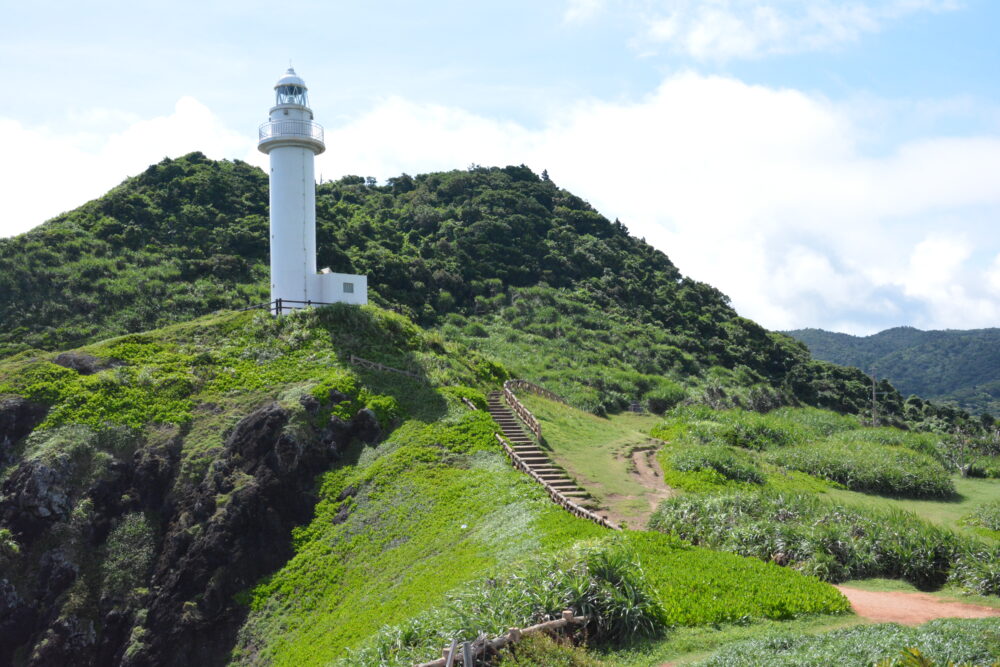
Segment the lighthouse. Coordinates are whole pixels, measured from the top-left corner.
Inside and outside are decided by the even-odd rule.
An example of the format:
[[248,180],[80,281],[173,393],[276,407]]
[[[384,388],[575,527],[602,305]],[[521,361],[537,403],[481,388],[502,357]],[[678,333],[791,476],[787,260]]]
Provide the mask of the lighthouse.
[[284,310],[337,302],[367,304],[367,276],[333,273],[328,267],[317,273],[315,215],[316,186],[314,173],[314,157],[325,150],[323,127],[315,122],[308,101],[306,84],[290,67],[275,85],[275,103],[269,113],[269,121],[260,126],[258,149],[270,157],[270,259],[272,312],[279,314]]

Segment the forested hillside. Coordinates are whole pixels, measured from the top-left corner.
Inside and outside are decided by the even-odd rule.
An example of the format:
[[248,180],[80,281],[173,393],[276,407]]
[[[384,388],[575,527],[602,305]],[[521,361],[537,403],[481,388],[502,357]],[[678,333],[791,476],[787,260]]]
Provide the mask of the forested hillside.
[[864,338],[816,329],[805,329],[785,332],[807,345],[815,358],[875,372],[878,377],[887,379],[905,395],[914,394],[937,401],[953,403],[962,409],[978,414],[1000,414],[1000,329],[923,331],[910,327],[897,327]]
[[[572,611],[585,625],[561,644],[536,636],[493,658],[496,666],[556,665],[645,667],[721,653],[710,664],[732,664],[731,655],[752,655],[758,664],[836,664],[865,667],[917,647],[935,664],[989,664],[1000,656],[1000,638],[986,621],[925,626],[903,636],[889,625],[864,625],[848,634],[823,632],[863,622],[833,584],[854,577],[887,577],[965,595],[997,596],[1000,535],[994,500],[1000,473],[1000,442],[991,422],[879,386],[881,427],[869,427],[870,383],[862,371],[812,359],[803,344],[739,316],[716,289],[684,278],[667,257],[555,184],[523,167],[481,168],[392,179],[384,187],[357,176],[321,185],[318,192],[320,266],[369,274],[373,305],[333,304],[274,317],[265,310],[236,310],[267,299],[266,178],[257,168],[192,155],[159,163],[100,198],[20,236],[0,241],[0,665],[166,667],[193,665],[411,665],[440,656],[442,645],[527,627]],[[513,376],[539,382],[568,400],[523,397],[538,416],[532,444],[579,485],[580,503],[620,524],[565,511],[540,481],[563,473],[522,474],[523,456],[498,436],[512,425],[486,410]],[[610,499],[645,507],[649,530],[613,517]],[[636,482],[638,461],[650,466],[655,494]],[[654,415],[624,413],[635,402]]]
[[[506,345],[522,363],[519,372],[558,381],[587,409],[620,410],[633,401],[677,397],[676,380],[715,404],[758,407],[798,402],[858,413],[869,409],[867,378],[857,371],[810,360],[804,346],[738,316],[718,289],[683,277],[667,256],[594,211],[585,201],[522,166],[400,176],[379,187],[370,179],[350,176],[318,187],[317,195],[318,265],[370,275],[370,299],[474,347]],[[237,308],[267,300],[267,176],[243,162],[213,161],[195,153],[154,165],[103,196],[22,235],[0,241],[0,356],[32,348],[50,350],[165,325],[222,309]],[[908,404],[887,384],[882,414],[888,422],[933,425],[964,420],[960,413],[915,402]],[[597,377],[579,371],[581,355],[613,361],[618,372]],[[483,337],[487,329],[504,335]]]

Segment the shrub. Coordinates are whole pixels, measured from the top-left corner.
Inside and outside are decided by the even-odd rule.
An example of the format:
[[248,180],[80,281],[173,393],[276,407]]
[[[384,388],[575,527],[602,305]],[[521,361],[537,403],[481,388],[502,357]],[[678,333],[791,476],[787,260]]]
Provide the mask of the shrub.
[[650,529],[672,534],[700,545],[790,566],[828,581],[879,576],[904,579],[923,588],[938,586],[950,578],[967,587],[981,592],[991,590],[991,571],[1000,564],[997,554],[969,539],[930,524],[907,512],[846,509],[824,503],[813,496],[772,494],[765,492],[737,492],[724,495],[679,497],[665,500],[650,519]]
[[[697,664],[707,667],[747,667],[761,665],[780,667],[835,664],[839,667],[868,667],[887,659],[886,665],[924,665],[993,664],[1000,656],[1000,628],[995,619],[939,619],[914,628],[892,624],[860,626],[814,635],[781,634],[730,644],[705,661]],[[924,662],[907,661],[902,655],[904,649],[917,648]]]
[[646,577],[655,591],[666,612],[668,624],[686,626],[746,621],[750,619],[785,619],[808,614],[848,612],[850,604],[836,589],[813,578],[788,569],[753,559],[693,546],[673,536],[655,532],[631,531],[620,536],[635,550]]
[[535,667],[542,665],[549,667],[602,667],[607,664],[588,654],[584,648],[575,646],[570,642],[564,639],[555,639],[543,634],[536,634],[525,637],[518,643],[504,649],[501,654],[498,667]]
[[102,565],[105,589],[117,595],[126,595],[144,581],[154,555],[154,539],[153,530],[142,513],[130,513],[111,531],[106,542],[106,556]]
[[565,608],[589,617],[588,634],[593,641],[616,644],[629,640],[656,637],[666,628],[666,616],[629,545],[621,541],[606,541],[570,549],[551,559],[541,559],[521,567],[519,572],[506,572],[471,582],[449,597],[448,604],[420,615],[399,626],[383,628],[356,650],[350,652],[339,664],[412,664],[439,652],[442,645],[455,636],[461,641],[471,641],[483,633],[495,637],[511,627],[522,627],[558,617]]
[[713,470],[727,479],[755,484],[764,484],[764,479],[757,465],[745,455],[741,456],[728,447],[716,445],[701,445],[686,448],[672,455],[670,461],[673,468],[682,472],[702,470]]
[[994,531],[1000,531],[1000,500],[985,503],[978,506],[965,518],[965,522],[974,525],[979,526]]
[[955,494],[954,484],[946,470],[935,459],[903,448],[828,440],[775,451],[768,456],[773,463],[842,484],[851,490],[915,497],[949,497]]
[[687,395],[686,390],[678,384],[664,380],[659,386],[645,394],[644,398],[648,410],[655,414],[661,415],[681,402]]
[[739,410],[723,412],[720,420],[723,425],[719,432],[719,437],[728,444],[758,451],[790,445],[802,438],[795,426],[778,417]]

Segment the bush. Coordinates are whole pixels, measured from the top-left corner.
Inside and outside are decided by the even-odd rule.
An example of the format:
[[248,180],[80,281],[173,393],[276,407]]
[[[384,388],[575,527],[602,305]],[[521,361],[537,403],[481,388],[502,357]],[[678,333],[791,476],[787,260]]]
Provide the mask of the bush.
[[730,480],[758,484],[764,484],[764,479],[757,465],[745,455],[741,456],[729,447],[714,445],[700,445],[686,448],[672,455],[670,462],[674,469],[683,472],[702,470],[714,470],[725,478]]
[[668,624],[682,626],[745,622],[751,619],[785,619],[810,614],[846,613],[850,609],[848,601],[834,588],[811,577],[806,577],[794,571],[756,560],[693,546],[673,536],[655,532],[630,532],[621,535],[635,550],[646,577],[655,591],[666,612]]
[[949,497],[955,494],[954,483],[944,468],[932,458],[904,448],[828,440],[775,451],[768,456],[773,463],[842,484],[851,490],[912,497]]
[[686,398],[687,394],[686,390],[678,384],[664,380],[658,387],[646,393],[644,399],[648,410],[654,414],[661,415],[674,407]]
[[965,522],[969,524],[979,526],[994,531],[1000,531],[1000,500],[985,503],[978,506],[965,518]]
[[[994,664],[1000,656],[1000,627],[995,619],[939,619],[914,628],[892,624],[860,626],[816,635],[781,634],[730,644],[709,659],[698,664],[707,667],[747,667],[761,665],[780,667],[835,664],[839,667],[867,667],[888,659],[887,665],[925,665]],[[901,651],[917,648],[924,662],[908,661],[902,657]]]
[[648,522],[651,529],[675,535],[697,544],[789,566],[831,582],[878,576],[904,579],[922,588],[938,587],[950,578],[971,590],[1000,592],[1000,588],[992,589],[991,574],[1000,564],[997,555],[974,541],[928,523],[908,512],[846,509],[824,503],[813,496],[772,494],[764,492],[739,492],[716,496],[690,496],[673,498],[663,502]]
[[588,654],[584,648],[575,646],[569,641],[562,639],[555,639],[543,634],[536,634],[525,637],[518,643],[504,649],[501,653],[498,667],[537,667],[542,664],[548,667],[604,667],[605,663]]
[[420,615],[400,626],[383,628],[337,664],[412,664],[438,653],[444,642],[456,637],[461,641],[474,641],[482,632],[492,637],[502,634],[512,627],[523,627],[558,617],[565,608],[589,617],[587,632],[592,641],[614,644],[659,636],[666,628],[666,616],[632,549],[623,541],[605,541],[568,550],[554,558],[529,563],[517,572],[508,572],[471,582],[449,597],[448,604]]

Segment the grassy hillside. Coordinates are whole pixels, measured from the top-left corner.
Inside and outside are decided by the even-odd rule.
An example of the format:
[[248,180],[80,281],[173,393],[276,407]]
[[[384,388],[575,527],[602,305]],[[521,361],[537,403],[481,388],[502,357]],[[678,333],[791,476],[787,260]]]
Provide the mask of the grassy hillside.
[[786,332],[806,344],[815,358],[870,371],[873,367],[877,375],[888,379],[904,394],[914,394],[933,400],[952,403],[975,414],[1000,414],[1000,329],[922,331],[907,326],[883,331],[867,337],[858,337],[815,329],[806,329]]
[[[381,187],[359,177],[346,177],[317,188],[317,236],[320,266],[368,274],[371,300],[426,326],[439,327],[449,338],[507,360],[519,375],[555,383],[579,405],[595,412],[616,412],[633,400],[675,401],[678,383],[703,395],[712,405],[763,408],[798,402],[851,412],[868,410],[867,380],[861,372],[811,360],[802,345],[736,315],[725,296],[708,285],[684,278],[666,255],[631,235],[622,223],[605,219],[581,199],[521,166],[398,176]],[[242,162],[211,161],[195,153],[156,164],[103,196],[19,236],[0,241],[0,356],[33,349],[56,350],[267,300],[267,182],[265,173]],[[961,412],[922,405],[906,414],[901,396],[886,384],[882,416],[889,422],[932,426],[965,422]]]
[[[5,608],[0,609],[0,659],[16,663],[131,664],[357,664],[371,660],[403,665],[433,656],[448,638],[530,624],[569,607],[591,616],[590,640],[597,645],[661,636],[671,627],[844,613],[845,601],[835,590],[813,578],[737,556],[709,552],[659,534],[617,535],[558,509],[532,481],[509,466],[492,435],[496,426],[485,411],[470,411],[460,397],[484,404],[483,391],[506,377],[504,368],[380,308],[336,306],[275,319],[264,313],[222,313],[57,354],[25,352],[0,362],[0,520]],[[353,368],[348,362],[351,353],[417,373],[423,379]]]

